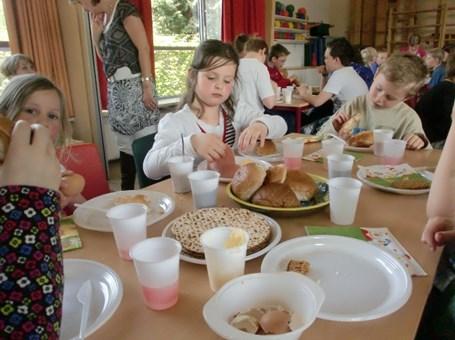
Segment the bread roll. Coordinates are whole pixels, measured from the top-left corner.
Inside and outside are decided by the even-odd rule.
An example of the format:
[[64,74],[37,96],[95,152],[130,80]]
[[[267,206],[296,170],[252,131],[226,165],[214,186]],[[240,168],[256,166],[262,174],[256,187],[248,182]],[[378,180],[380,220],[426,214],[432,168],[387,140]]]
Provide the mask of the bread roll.
[[85,185],[85,181],[84,177],[76,173],[72,173],[74,174],[67,175],[62,177],[62,181],[66,184],[61,190],[64,195],[68,197],[77,195],[81,193]]
[[266,170],[261,166],[256,163],[252,162],[241,166],[235,173],[232,180],[231,184],[232,192],[238,197],[243,200],[248,201],[253,195],[262,185],[266,176]]
[[264,146],[262,148],[259,144],[255,147],[255,151],[256,155],[261,156],[266,156],[270,155],[275,154],[278,152],[276,147],[273,141],[271,140],[265,140]]
[[356,127],[357,127],[358,123],[360,120],[361,114],[359,113],[354,115],[350,117],[350,119],[345,122],[338,132],[338,134],[344,138],[348,138],[352,136],[352,129]]
[[349,138],[348,143],[349,145],[357,147],[369,147],[374,144],[374,140],[373,131],[369,130],[365,131],[363,131]]
[[3,116],[0,116],[0,164],[2,164],[6,155],[10,141],[13,124],[9,119]]
[[287,173],[287,169],[285,165],[283,164],[278,164],[280,165],[275,165],[270,167],[267,171],[267,176],[266,174],[265,182],[266,184],[271,183],[278,183],[282,184],[285,181]]
[[225,152],[224,156],[215,161],[208,163],[207,168],[210,170],[214,170],[220,172],[220,177],[225,178],[232,178],[239,167],[235,162],[235,158],[234,153],[231,147],[227,146]]
[[307,173],[302,170],[287,170],[287,176],[285,182],[292,190],[296,195],[299,201],[304,201],[312,199],[315,194],[317,190],[317,186],[314,180]]
[[264,206],[289,208],[294,207],[299,207],[300,203],[295,193],[291,190],[289,186],[285,184],[273,183],[265,184],[253,195],[251,202],[255,204]]

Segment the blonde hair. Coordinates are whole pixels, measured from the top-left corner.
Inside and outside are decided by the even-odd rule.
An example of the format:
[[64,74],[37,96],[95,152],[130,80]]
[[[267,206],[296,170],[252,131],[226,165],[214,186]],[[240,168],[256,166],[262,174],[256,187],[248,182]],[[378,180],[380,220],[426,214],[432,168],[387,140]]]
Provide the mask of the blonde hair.
[[19,64],[22,61],[26,62],[30,64],[35,70],[35,65],[32,59],[26,55],[18,53],[19,54],[14,54],[5,58],[3,62],[0,67],[0,70],[3,75],[7,78],[11,78],[11,77],[16,75],[16,71]]
[[427,50],[427,54],[436,59],[440,62],[438,63],[442,63],[444,58],[444,50],[439,48],[435,48],[428,51]]
[[367,47],[363,49],[362,49],[360,53],[361,53],[362,59],[365,65],[371,64],[371,63],[375,62],[376,59],[378,54],[376,49],[373,47]]
[[60,100],[61,129],[58,137],[57,144],[63,146],[68,146],[71,136],[71,127],[66,113],[64,96],[58,87],[51,81],[45,77],[35,74],[26,74],[13,77],[0,96],[0,113],[12,120],[13,122],[22,111],[23,113],[24,104],[31,95],[37,91],[44,90],[55,90]]
[[414,95],[424,83],[427,73],[427,69],[422,59],[415,55],[407,54],[394,54],[387,59],[378,69],[377,74],[383,74],[387,81],[390,81],[398,86],[406,88],[409,94]]

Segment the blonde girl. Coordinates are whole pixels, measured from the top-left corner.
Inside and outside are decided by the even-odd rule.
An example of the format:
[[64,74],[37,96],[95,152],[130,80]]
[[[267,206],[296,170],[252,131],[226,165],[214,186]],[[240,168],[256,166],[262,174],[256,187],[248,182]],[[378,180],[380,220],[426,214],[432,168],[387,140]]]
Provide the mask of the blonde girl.
[[265,138],[277,138],[282,136],[288,129],[283,118],[252,111],[247,105],[241,104],[234,108],[234,104],[231,96],[234,84],[237,78],[237,70],[239,63],[239,58],[232,46],[217,40],[207,40],[199,45],[195,52],[187,77],[187,91],[182,100],[180,110],[174,113],[167,114],[159,123],[158,130],[153,147],[148,153],[144,161],[144,172],[148,177],[156,179],[168,175],[167,161],[170,157],[181,154],[183,140],[186,154],[194,156],[197,164],[204,159],[208,161],[213,161],[223,157],[227,146],[245,150],[253,148],[258,142],[263,145]]

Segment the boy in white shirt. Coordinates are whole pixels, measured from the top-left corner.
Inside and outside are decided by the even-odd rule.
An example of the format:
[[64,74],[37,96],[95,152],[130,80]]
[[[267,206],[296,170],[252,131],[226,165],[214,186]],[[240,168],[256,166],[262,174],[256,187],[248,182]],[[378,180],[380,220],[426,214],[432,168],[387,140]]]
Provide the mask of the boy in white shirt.
[[252,108],[254,112],[264,112],[264,107],[271,109],[275,104],[275,98],[274,91],[268,70],[264,64],[268,51],[268,47],[265,41],[259,38],[250,38],[246,44],[244,57],[240,59],[238,71],[238,80],[234,89],[234,94],[237,103],[245,103]]

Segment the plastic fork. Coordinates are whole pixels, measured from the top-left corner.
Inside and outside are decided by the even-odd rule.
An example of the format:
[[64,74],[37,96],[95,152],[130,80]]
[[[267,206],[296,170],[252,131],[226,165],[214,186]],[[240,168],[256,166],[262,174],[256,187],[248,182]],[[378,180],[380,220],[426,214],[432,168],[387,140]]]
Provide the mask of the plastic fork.
[[83,339],[86,331],[88,318],[89,317],[90,307],[92,292],[92,285],[90,280],[86,280],[79,289],[77,293],[77,299],[82,305],[81,320],[79,334],[78,339]]

